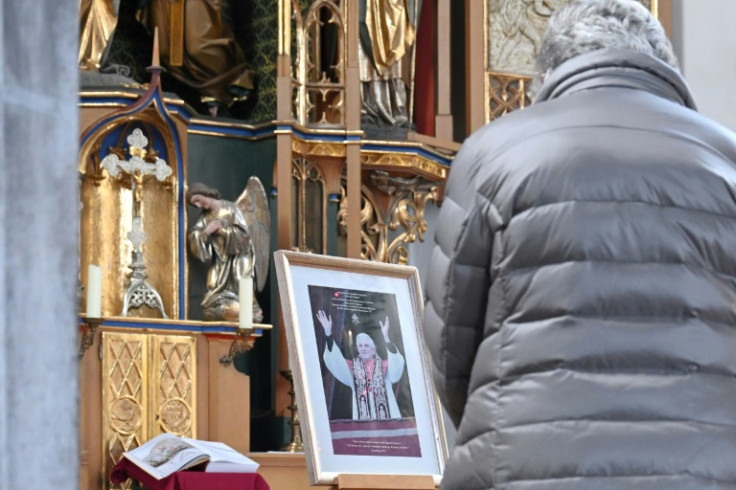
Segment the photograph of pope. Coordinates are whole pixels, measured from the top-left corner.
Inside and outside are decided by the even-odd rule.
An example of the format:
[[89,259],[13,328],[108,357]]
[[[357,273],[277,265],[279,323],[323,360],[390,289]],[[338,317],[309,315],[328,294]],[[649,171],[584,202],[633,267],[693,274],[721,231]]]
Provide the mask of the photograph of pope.
[[392,294],[379,293],[310,286],[310,295],[328,411],[331,420],[388,420],[414,416],[408,383],[402,340],[395,300]]
[[376,352],[376,344],[368,333],[358,333],[355,337],[357,356],[347,359],[336,345],[332,336],[332,317],[320,309],[317,313],[317,318],[323,329],[326,338],[323,359],[328,370],[336,379],[352,389],[352,418],[358,420],[367,420],[400,418],[400,412],[392,386],[399,382],[404,371],[405,361],[403,356],[389,339],[389,316],[379,322],[383,338],[387,348],[387,356],[383,360]]

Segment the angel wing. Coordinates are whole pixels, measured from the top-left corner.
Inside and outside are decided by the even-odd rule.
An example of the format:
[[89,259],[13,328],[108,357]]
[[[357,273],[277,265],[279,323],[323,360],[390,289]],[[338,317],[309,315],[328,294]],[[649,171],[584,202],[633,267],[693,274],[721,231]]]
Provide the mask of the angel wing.
[[269,268],[270,246],[270,215],[267,196],[259,177],[251,176],[244,190],[236,201],[244,216],[249,229],[251,241],[254,251],[254,261],[255,283],[258,291],[262,290],[265,284]]

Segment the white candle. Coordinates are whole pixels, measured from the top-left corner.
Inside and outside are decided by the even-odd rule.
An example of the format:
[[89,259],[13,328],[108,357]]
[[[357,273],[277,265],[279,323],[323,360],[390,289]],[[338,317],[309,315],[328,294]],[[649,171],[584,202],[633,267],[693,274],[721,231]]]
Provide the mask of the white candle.
[[153,43],[152,66],[157,67],[160,65],[160,57],[159,42],[158,29],[156,26],[154,29]]
[[239,327],[242,329],[250,329],[253,325],[252,321],[253,319],[253,283],[251,275],[245,277],[241,277],[239,281],[239,299],[240,303],[239,316]]
[[101,267],[93,264],[88,265],[86,308],[86,317],[91,318],[101,318],[101,313],[102,280],[102,271]]

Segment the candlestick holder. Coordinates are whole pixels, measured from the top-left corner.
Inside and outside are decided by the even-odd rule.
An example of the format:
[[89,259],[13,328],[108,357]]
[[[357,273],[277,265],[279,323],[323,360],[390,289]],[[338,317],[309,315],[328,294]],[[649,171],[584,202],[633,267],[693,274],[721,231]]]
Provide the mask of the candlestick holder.
[[103,318],[86,318],[82,324],[81,329],[82,336],[80,340],[80,347],[78,355],[79,360],[82,359],[87,349],[93,345],[96,332],[99,326],[103,323]]
[[291,404],[287,407],[291,412],[291,419],[290,423],[292,430],[291,442],[286,445],[282,448],[282,451],[293,453],[304,452],[304,447],[301,435],[300,424],[297,404],[295,398],[294,384],[292,372],[291,369],[280,371],[280,374],[290,382],[290,390],[288,393],[291,399]]
[[228,355],[220,357],[219,361],[223,366],[227,366],[231,365],[236,355],[242,353],[246,352],[253,348],[254,342],[251,336],[253,333],[253,328],[237,328],[233,342],[231,343]]

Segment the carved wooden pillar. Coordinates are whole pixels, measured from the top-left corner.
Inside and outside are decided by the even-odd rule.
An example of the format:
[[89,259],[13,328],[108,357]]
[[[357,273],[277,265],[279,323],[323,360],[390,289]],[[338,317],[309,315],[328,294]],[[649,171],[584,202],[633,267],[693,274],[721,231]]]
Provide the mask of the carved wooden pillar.
[[[277,249],[292,249],[292,214],[294,196],[292,194],[292,133],[290,125],[281,124],[282,128],[277,130],[277,165],[276,186],[278,190],[277,205]],[[292,103],[291,92],[292,88],[291,67],[291,24],[292,2],[288,0],[279,0],[279,40],[277,60],[277,118],[279,122],[284,123],[292,119]],[[290,402],[288,395],[289,383],[276,373],[276,382],[274,407],[277,414],[286,416],[286,409]],[[278,372],[288,369],[288,351],[282,316],[279,312],[277,336]]]
[[484,58],[484,30],[486,21],[485,10],[486,1],[466,0],[466,91],[467,97],[466,102],[467,134],[471,133],[485,124],[485,118],[484,109],[487,103],[485,95],[484,84],[485,66],[486,62]]
[[672,39],[672,0],[656,0],[651,6],[653,14],[657,17],[663,26],[669,38]]
[[437,51],[437,64],[436,68],[437,78],[437,113],[435,117],[435,135],[438,140],[453,141],[453,119],[451,107],[451,26],[451,8],[450,0],[438,0],[436,16],[437,30],[436,45]]
[[[292,229],[291,213],[293,196],[291,189],[291,162],[292,158],[291,145],[292,134],[290,130],[277,130],[277,174],[276,178],[278,193],[277,229],[278,249],[290,249],[292,245]],[[291,55],[290,51],[291,41],[291,12],[292,6],[290,0],[279,0],[278,4],[279,12],[279,39],[277,65],[277,118],[279,122],[290,121],[292,117],[291,96]]]
[[361,242],[360,229],[360,220],[361,190],[360,123],[361,103],[358,53],[359,29],[358,0],[347,0],[347,57],[346,80],[346,123],[347,137],[346,146],[347,190],[348,199],[347,208],[347,257],[356,258],[360,257],[360,246]]

